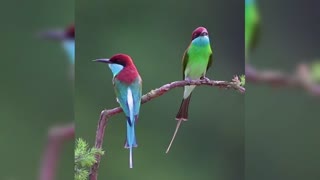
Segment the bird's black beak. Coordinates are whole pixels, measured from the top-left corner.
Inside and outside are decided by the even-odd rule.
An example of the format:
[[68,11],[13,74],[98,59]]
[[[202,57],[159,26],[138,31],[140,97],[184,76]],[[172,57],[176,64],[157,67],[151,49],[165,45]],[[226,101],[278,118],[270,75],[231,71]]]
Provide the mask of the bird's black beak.
[[208,32],[204,31],[203,33],[202,31],[200,35],[203,36],[208,36]]
[[66,39],[66,36],[64,31],[62,30],[51,30],[47,31],[41,32],[37,34],[39,38],[51,40],[62,40]]
[[108,59],[97,59],[92,61],[97,62],[99,62],[111,64],[112,62]]

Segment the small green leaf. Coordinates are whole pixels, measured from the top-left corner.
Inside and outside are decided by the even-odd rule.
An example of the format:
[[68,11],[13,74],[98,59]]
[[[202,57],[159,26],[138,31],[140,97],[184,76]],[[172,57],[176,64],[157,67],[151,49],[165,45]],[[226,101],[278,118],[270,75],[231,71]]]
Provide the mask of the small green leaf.
[[312,64],[311,62],[311,73],[310,71],[311,79],[315,82],[320,83],[320,60],[316,61],[315,60]]
[[245,86],[245,75],[240,75],[240,86]]

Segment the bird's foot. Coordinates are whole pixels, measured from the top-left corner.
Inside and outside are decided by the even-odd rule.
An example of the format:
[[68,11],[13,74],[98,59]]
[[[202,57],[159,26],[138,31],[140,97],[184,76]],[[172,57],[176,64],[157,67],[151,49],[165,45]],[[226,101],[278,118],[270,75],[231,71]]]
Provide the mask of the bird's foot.
[[186,81],[190,84],[192,80],[191,78],[187,77],[186,76],[185,81]]
[[210,79],[204,76],[203,76],[199,79],[206,81],[206,82],[210,82]]

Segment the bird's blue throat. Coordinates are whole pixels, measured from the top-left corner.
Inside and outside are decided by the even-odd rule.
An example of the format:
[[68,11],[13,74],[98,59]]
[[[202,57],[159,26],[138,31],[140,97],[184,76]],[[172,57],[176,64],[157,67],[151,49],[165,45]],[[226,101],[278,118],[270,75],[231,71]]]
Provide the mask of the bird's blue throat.
[[116,76],[124,67],[122,65],[116,64],[108,64],[110,69],[111,69],[113,76]]
[[207,36],[200,36],[198,37],[193,40],[192,39],[192,44],[198,46],[205,46],[209,44],[210,42],[209,37]]
[[245,3],[246,5],[253,4],[255,0],[245,0]]
[[75,41],[73,40],[67,40],[63,41],[63,45],[62,43],[64,49],[68,55],[69,57],[70,63],[74,64],[75,60]]

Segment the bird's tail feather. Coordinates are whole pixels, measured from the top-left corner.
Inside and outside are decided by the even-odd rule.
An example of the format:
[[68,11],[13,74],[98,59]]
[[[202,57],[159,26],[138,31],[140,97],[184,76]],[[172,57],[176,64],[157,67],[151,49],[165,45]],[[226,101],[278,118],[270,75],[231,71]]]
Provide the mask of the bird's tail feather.
[[178,120],[178,121],[175,131],[168,147],[166,151],[166,153],[168,153],[175,138],[180,126],[182,121],[187,121],[188,117],[188,110],[189,104],[191,97],[192,93],[190,93],[188,97],[185,100],[183,97],[183,99],[180,106],[179,110],[176,116],[176,120]]
[[127,121],[127,136],[125,144],[125,148],[129,149],[132,145],[132,147],[136,147],[138,146],[137,143],[135,133],[135,124],[133,123],[131,127]]
[[176,127],[175,131],[169,145],[166,151],[166,153],[168,153],[174,140],[179,128],[181,124],[182,120],[179,120]]
[[190,94],[187,98],[182,100],[179,110],[176,116],[176,120],[181,120],[186,121],[188,118],[188,112],[189,104],[191,97],[192,94]]
[[127,121],[127,136],[125,146],[125,148],[129,149],[129,164],[130,168],[133,168],[133,147],[137,147],[136,139],[135,134],[135,123],[133,123],[130,125]]
[[133,151],[132,153],[132,147],[130,147],[129,151],[130,149],[129,156],[129,167],[132,168],[133,168],[133,159],[132,155]]

